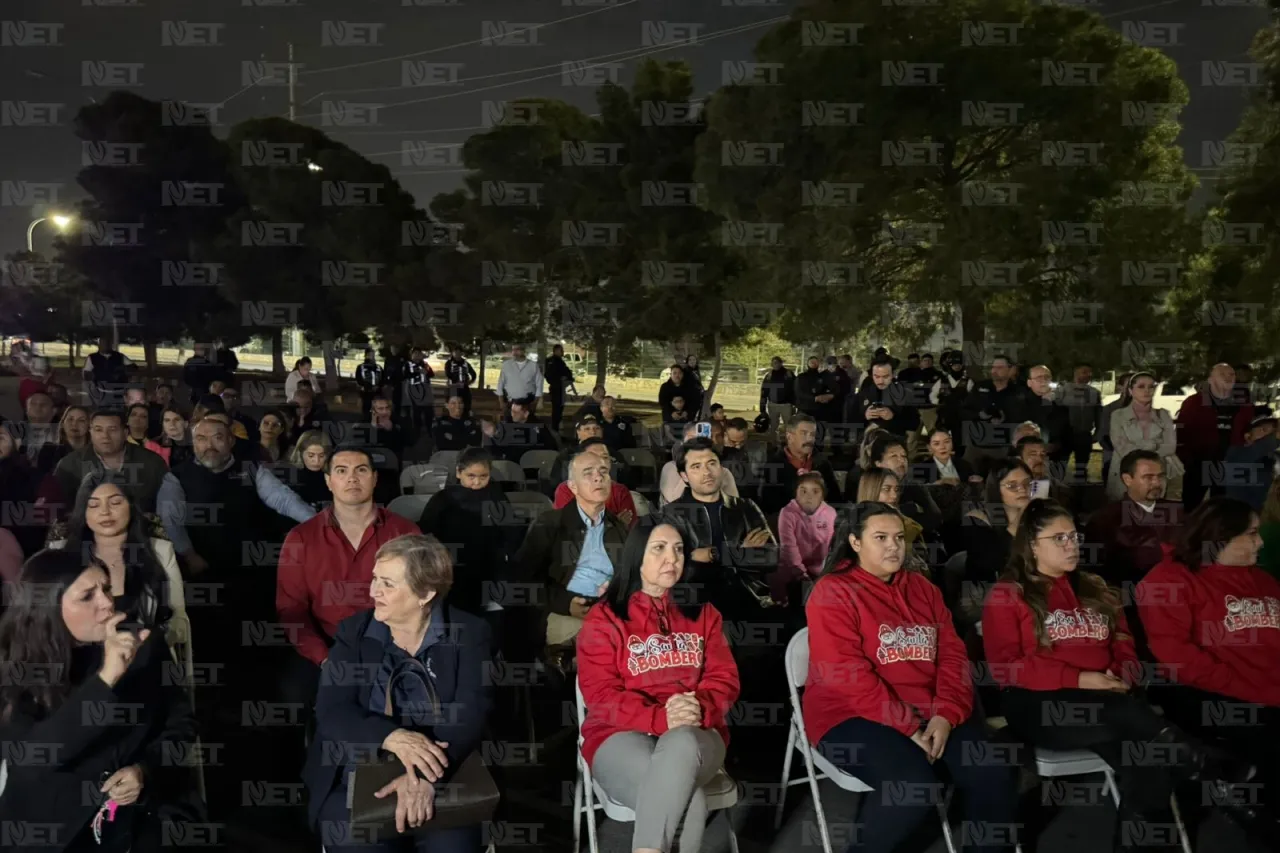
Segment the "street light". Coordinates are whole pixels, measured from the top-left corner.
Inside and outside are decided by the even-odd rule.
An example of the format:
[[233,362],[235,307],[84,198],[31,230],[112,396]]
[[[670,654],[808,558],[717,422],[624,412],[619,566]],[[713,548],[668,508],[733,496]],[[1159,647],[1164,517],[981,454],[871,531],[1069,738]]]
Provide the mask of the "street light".
[[68,215],[62,214],[52,214],[46,217],[41,217],[34,220],[30,223],[27,232],[27,252],[34,252],[33,238],[35,229],[41,222],[50,221],[60,231],[65,231],[74,222],[74,218]]

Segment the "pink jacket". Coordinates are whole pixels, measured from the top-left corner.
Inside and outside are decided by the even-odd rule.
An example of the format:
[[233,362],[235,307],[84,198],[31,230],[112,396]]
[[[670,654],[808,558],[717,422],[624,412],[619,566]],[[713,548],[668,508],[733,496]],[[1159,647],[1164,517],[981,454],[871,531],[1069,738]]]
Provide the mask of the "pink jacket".
[[782,602],[786,597],[786,586],[793,581],[808,577],[816,579],[821,572],[826,559],[835,527],[837,514],[835,509],[824,501],[812,515],[805,512],[794,499],[781,510],[778,521],[780,548],[778,570],[771,578],[771,586],[774,599]]

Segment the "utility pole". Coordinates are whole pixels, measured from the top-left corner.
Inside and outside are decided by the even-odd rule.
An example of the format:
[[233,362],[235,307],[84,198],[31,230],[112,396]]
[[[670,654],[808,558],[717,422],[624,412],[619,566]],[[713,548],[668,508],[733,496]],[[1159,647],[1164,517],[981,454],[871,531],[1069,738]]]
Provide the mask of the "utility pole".
[[296,121],[296,84],[297,78],[296,67],[294,63],[294,51],[292,41],[288,45],[288,59],[289,63],[288,80],[288,89],[289,117],[290,121]]

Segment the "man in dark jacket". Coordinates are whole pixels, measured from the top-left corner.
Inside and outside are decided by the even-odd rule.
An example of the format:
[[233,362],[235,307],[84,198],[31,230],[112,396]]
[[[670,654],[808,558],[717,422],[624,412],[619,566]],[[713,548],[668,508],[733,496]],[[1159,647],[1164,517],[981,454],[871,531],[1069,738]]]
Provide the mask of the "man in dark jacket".
[[1012,444],[1013,431],[1027,419],[1026,388],[1013,381],[1013,367],[1010,358],[998,354],[992,360],[989,379],[977,382],[965,398],[965,443],[967,447],[967,459],[981,473],[990,462],[1006,457]]
[[157,454],[126,441],[125,416],[118,410],[95,410],[90,419],[89,444],[63,457],[55,469],[54,476],[65,500],[69,503],[74,501],[81,482],[88,473],[106,468],[122,472],[126,480],[125,491],[143,513],[155,513],[158,492],[167,470],[164,460]]
[[1277,418],[1265,407],[1256,407],[1254,411],[1259,413],[1252,422],[1243,445],[1230,447],[1227,451],[1223,471],[1226,496],[1248,503],[1257,513],[1262,511],[1273,480],[1277,451],[1280,447],[1280,441],[1277,437]]
[[868,377],[852,400],[846,416],[850,423],[875,424],[908,439],[919,431],[920,421],[918,408],[912,404],[911,392],[905,385],[894,380],[892,364],[885,358],[872,363]]
[[1038,426],[1050,461],[1054,463],[1054,476],[1060,480],[1066,477],[1066,465],[1074,446],[1071,431],[1070,412],[1066,405],[1058,401],[1052,387],[1052,373],[1046,365],[1040,364],[1029,368],[1027,379],[1027,419]]
[[763,377],[760,396],[760,412],[769,417],[772,431],[777,435],[781,434],[795,407],[795,374],[785,367],[782,357],[772,357],[770,370]]
[[450,357],[445,364],[445,372],[448,388],[447,393],[451,394],[456,391],[463,401],[465,413],[470,416],[472,402],[471,387],[476,382],[476,371],[466,358],[461,347],[456,345],[452,348]]
[[716,606],[727,619],[747,617],[759,607],[759,600],[752,601],[751,591],[755,588],[766,600],[768,596],[767,578],[777,568],[778,545],[763,514],[751,500],[724,495],[721,489],[723,471],[718,452],[709,438],[695,438],[678,446],[675,455],[677,469],[686,485],[685,495],[667,506],[666,511],[676,513],[685,519],[694,538],[694,552],[686,558],[692,561],[696,580],[708,591],[705,599]]
[[364,360],[355,370],[354,377],[360,392],[362,404],[362,414],[366,420],[370,417],[372,402],[381,392],[385,376],[384,369],[377,364],[375,352],[372,348],[366,348],[364,355]]
[[544,423],[531,414],[533,400],[513,400],[507,418],[495,425],[482,421],[482,431],[485,437],[484,446],[489,447],[496,457],[518,463],[525,452],[532,450],[558,450],[558,443]]
[[807,363],[808,369],[796,377],[794,385],[797,410],[813,418],[820,426],[817,440],[820,445],[825,435],[825,425],[839,421],[842,415],[838,400],[839,390],[837,378],[830,372],[821,370],[821,360],[816,356],[811,356]]
[[[759,482],[749,484],[756,489],[762,509],[768,514],[776,514],[795,497],[796,480],[802,474],[815,471],[822,475],[828,496],[841,494],[832,464],[826,456],[816,450],[817,424],[809,415],[797,415],[787,426],[784,446],[755,469],[759,474]],[[742,493],[747,487],[739,483],[739,489]]]
[[1185,466],[1182,498],[1184,507],[1190,512],[1203,500],[1206,488],[1212,487],[1211,495],[1224,494],[1224,485],[1210,482],[1206,466],[1224,462],[1229,447],[1242,444],[1254,416],[1254,408],[1235,387],[1235,371],[1230,364],[1220,363],[1212,368],[1207,382],[1197,387],[1196,392],[1185,399],[1175,420],[1177,428],[1177,454]]
[[209,393],[210,384],[216,379],[223,378],[222,371],[214,359],[212,348],[204,345],[198,345],[195,354],[186,360],[183,367],[183,382],[190,388],[190,400],[193,405],[201,397]]
[[664,422],[669,422],[673,408],[672,401],[678,397],[684,399],[684,411],[688,412],[690,422],[695,421],[702,404],[701,389],[690,377],[686,376],[683,365],[671,365],[669,380],[661,385],[658,400],[662,413]]
[[557,343],[552,350],[552,355],[547,359],[544,369],[544,379],[547,384],[551,403],[551,429],[558,434],[562,422],[567,389],[574,386],[574,374],[564,360],[564,347]]
[[467,447],[480,447],[483,437],[480,423],[465,414],[465,403],[456,390],[451,393],[446,405],[446,415],[435,421],[432,429],[433,451],[448,450],[461,450]]
[[612,486],[609,462],[597,454],[581,450],[569,460],[568,482],[575,501],[561,509],[543,513],[532,526],[513,562],[518,582],[543,585],[546,621],[536,627],[532,637],[538,648],[562,646],[572,642],[581,628],[588,609],[603,593],[620,559],[628,533],[627,525],[604,509]]
[[391,398],[396,417],[400,417],[402,413],[404,380],[409,376],[408,359],[401,353],[400,346],[396,344],[390,344],[383,366],[383,384],[391,386]]

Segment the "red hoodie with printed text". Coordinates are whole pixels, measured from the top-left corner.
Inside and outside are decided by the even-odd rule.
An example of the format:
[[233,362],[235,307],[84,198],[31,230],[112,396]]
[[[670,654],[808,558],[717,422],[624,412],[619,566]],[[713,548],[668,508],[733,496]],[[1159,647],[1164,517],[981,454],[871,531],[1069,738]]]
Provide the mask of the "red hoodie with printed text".
[[892,728],[909,737],[936,714],[956,726],[965,721],[973,709],[973,691],[969,661],[938,588],[920,573],[902,570],[885,582],[846,561],[816,583],[806,604],[810,664],[802,704],[806,734],[814,746],[834,727],[851,718],[863,718]]
[[1165,546],[1165,558],[1151,570],[1137,587],[1139,612],[1152,653],[1160,663],[1168,666],[1176,683],[1248,702],[1280,707],[1280,582],[1256,566],[1203,565],[1194,572],[1172,558],[1172,547]]
[[589,765],[599,747],[614,733],[631,731],[661,736],[668,730],[665,704],[670,697],[679,693],[694,692],[703,710],[702,728],[716,730],[728,745],[727,713],[739,696],[739,674],[723,630],[722,616],[711,604],[703,605],[697,619],[690,620],[671,602],[669,594],[659,600],[639,590],[630,598],[627,621],[620,620],[606,601],[592,606],[576,639],[579,684],[586,707],[586,719],[582,722],[583,754]]
[[985,654],[993,679],[1003,686],[1037,690],[1053,690],[1079,687],[1079,675],[1084,672],[1109,672],[1131,684],[1136,683],[1140,674],[1136,651],[1122,608],[1116,607],[1114,631],[1102,614],[1081,604],[1067,574],[1053,580],[1047,595],[1045,625],[1050,645],[1041,645],[1034,629],[1034,614],[1025,601],[1018,585],[1007,581],[996,584],[985,602],[981,621]]

